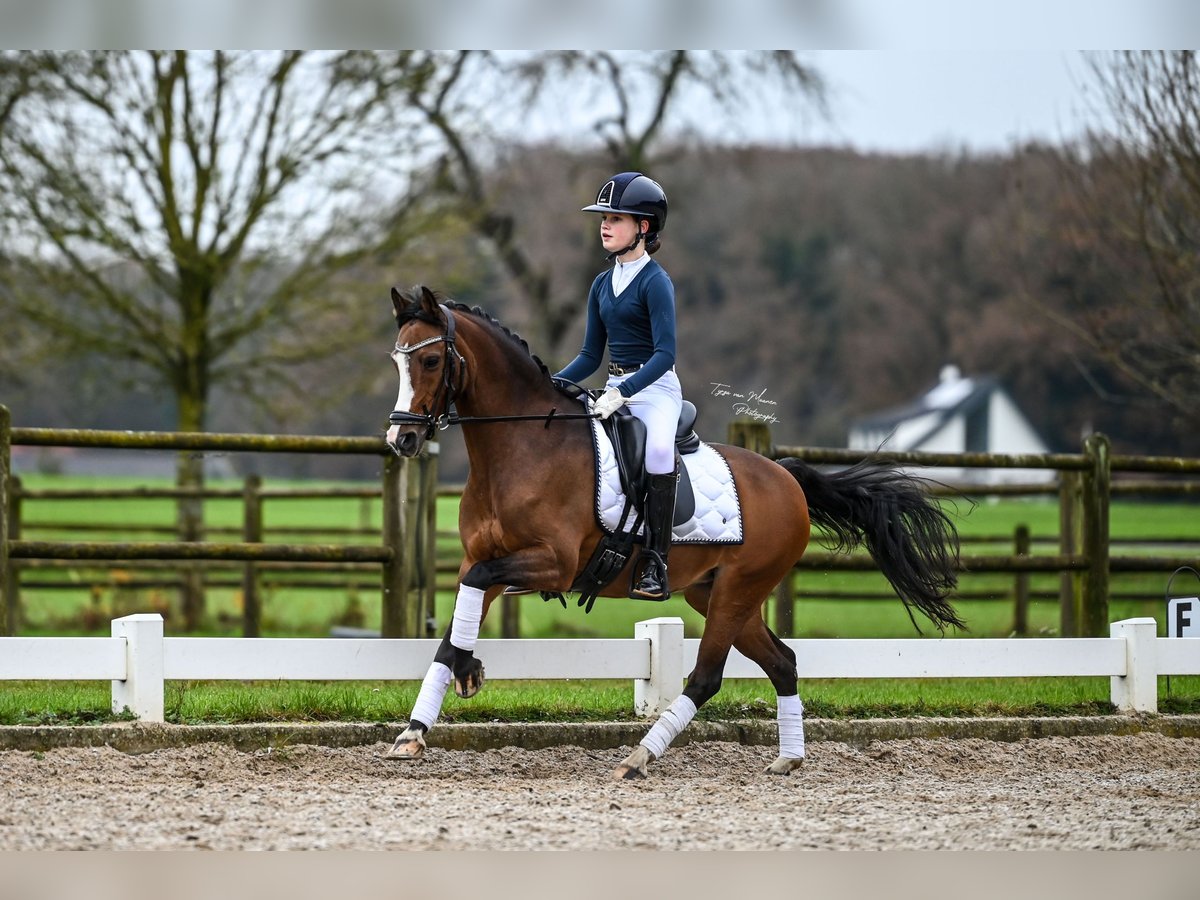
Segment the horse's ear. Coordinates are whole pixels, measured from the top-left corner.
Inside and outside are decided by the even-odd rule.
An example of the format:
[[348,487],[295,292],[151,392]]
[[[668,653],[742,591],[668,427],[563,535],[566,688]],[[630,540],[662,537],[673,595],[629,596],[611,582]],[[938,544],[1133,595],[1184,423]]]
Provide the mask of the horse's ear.
[[398,288],[392,286],[390,294],[396,317],[399,318],[400,314],[408,305],[406,300]]
[[435,321],[444,322],[445,318],[437,297],[428,287],[422,285],[420,288],[420,305],[422,310],[434,318]]

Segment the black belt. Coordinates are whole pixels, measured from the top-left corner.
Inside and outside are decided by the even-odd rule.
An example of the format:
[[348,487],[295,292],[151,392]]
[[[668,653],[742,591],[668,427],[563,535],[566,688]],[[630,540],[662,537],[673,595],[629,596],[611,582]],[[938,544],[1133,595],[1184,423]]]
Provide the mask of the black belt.
[[608,366],[608,374],[618,376],[631,374],[639,370],[643,364],[638,364],[622,366],[612,362]]

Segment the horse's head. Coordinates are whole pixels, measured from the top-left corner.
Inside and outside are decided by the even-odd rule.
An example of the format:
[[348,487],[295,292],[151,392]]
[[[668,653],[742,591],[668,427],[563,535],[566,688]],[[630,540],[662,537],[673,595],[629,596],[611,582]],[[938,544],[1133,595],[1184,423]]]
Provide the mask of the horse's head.
[[391,295],[399,331],[395,347],[391,354],[399,375],[399,391],[386,438],[388,444],[399,456],[414,457],[450,410],[450,406],[462,383],[466,363],[455,345],[455,325],[453,313],[439,303],[435,294],[426,287],[418,286],[404,293],[393,287]]

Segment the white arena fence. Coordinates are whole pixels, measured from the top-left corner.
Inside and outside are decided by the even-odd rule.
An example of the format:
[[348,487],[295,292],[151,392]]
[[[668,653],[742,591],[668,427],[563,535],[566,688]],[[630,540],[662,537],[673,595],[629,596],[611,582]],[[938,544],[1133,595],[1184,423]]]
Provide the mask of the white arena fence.
[[[164,637],[161,615],[139,614],[112,620],[112,637],[0,637],[0,680],[111,680],[113,712],[129,710],[142,722],[164,722],[164,682],[171,680],[422,680],[440,641],[432,639],[296,639]],[[800,639],[784,641],[797,653],[799,678],[913,678],[1110,676],[1112,704],[1126,713],[1156,713],[1158,675],[1200,675],[1200,638],[1159,638],[1154,618],[1136,618],[1112,623],[1109,638],[969,639]],[[491,679],[634,679],[636,714],[656,715],[681,693],[684,677],[694,666],[700,640],[685,638],[682,618],[668,617],[636,623],[633,639],[482,639],[476,649]],[[760,667],[733,650],[725,668],[725,678],[764,678]]]

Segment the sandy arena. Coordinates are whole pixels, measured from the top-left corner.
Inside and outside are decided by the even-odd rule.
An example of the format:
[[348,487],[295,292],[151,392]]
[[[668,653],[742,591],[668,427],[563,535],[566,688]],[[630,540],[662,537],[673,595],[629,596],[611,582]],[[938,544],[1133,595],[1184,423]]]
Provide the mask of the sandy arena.
[[836,742],[811,742],[805,767],[788,778],[759,773],[775,757],[772,748],[713,742],[678,746],[653,766],[646,782],[613,783],[609,774],[629,749],[597,751],[568,747],[532,751],[513,748],[478,752],[431,749],[421,763],[399,763],[382,759],[387,744],[337,749],[307,745],[244,753],[217,743],[129,756],[106,747],[0,752],[0,849],[807,849],[1200,849],[1200,740],[1145,733],[1129,736],[1050,738],[1006,743],[981,740],[915,739],[871,743],[861,750]]

